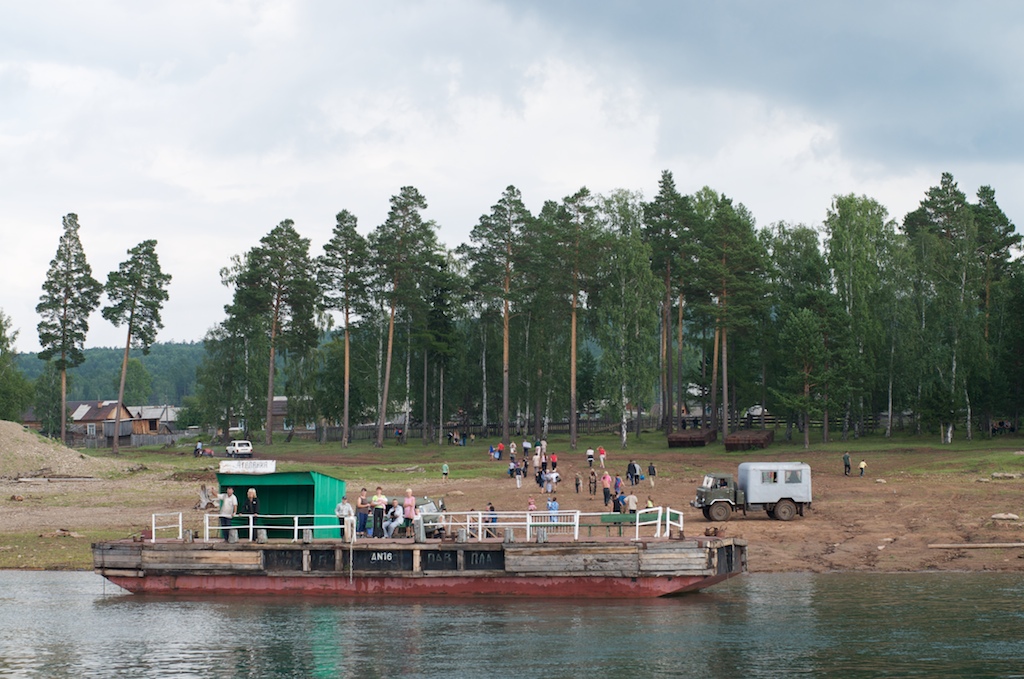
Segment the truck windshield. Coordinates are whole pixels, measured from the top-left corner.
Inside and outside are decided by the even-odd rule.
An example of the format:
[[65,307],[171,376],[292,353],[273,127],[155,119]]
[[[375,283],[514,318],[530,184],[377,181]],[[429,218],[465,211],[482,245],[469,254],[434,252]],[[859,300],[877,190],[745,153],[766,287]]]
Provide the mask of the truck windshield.
[[711,489],[714,484],[714,477],[710,475],[706,475],[703,480],[701,486],[702,488]]

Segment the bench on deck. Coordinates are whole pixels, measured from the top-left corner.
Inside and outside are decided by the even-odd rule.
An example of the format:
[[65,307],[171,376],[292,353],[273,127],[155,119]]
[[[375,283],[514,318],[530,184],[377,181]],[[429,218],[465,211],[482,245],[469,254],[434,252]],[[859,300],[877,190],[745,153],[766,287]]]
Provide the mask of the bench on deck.
[[604,513],[600,515],[599,523],[580,523],[581,528],[586,527],[588,537],[592,536],[592,530],[595,528],[605,528],[606,536],[610,537],[612,528],[617,526],[618,530],[618,536],[623,536],[623,525],[635,525],[637,520],[637,514]]

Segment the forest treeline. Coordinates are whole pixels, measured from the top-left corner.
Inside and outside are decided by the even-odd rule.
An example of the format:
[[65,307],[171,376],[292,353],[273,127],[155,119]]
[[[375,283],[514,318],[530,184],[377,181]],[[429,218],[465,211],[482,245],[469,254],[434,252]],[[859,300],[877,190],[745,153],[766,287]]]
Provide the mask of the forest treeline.
[[451,249],[440,243],[423,195],[411,186],[393,196],[386,221],[362,236],[353,213],[340,211],[330,240],[316,253],[288,219],[226,265],[221,278],[234,294],[224,316],[206,336],[187,415],[198,424],[222,426],[239,421],[255,433],[269,420],[271,395],[287,394],[291,422],[348,427],[374,422],[379,443],[394,422],[422,422],[423,437],[439,438],[442,424],[482,424],[497,428],[506,440],[519,428],[542,435],[546,421],[569,421],[571,445],[575,445],[577,418],[599,412],[619,420],[623,444],[637,413],[657,413],[666,433],[699,416],[701,424],[729,432],[747,407],[758,404],[802,430],[808,445],[812,421],[822,423],[821,437],[857,436],[882,413],[887,436],[897,415],[915,431],[929,431],[944,440],[991,431],[1001,419],[1016,422],[1020,405],[1024,273],[1012,254],[1021,241],[987,185],[969,199],[946,173],[899,222],[870,196],[836,195],[818,227],[779,222],[759,229],[746,206],[707,187],[682,195],[666,170],[652,200],[625,189],[598,196],[584,188],[532,214],[511,185],[480,218],[467,242]]

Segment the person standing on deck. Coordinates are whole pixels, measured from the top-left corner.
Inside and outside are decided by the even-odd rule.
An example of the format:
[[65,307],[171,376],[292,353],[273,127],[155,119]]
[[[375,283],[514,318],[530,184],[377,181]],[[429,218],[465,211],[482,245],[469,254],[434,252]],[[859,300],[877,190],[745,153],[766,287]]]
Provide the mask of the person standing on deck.
[[342,539],[346,539],[346,518],[355,516],[353,507],[347,500],[347,496],[343,495],[335,510],[335,514],[339,521],[340,531],[340,535]]
[[383,536],[385,511],[386,512],[388,500],[383,493],[382,487],[377,486],[375,495],[371,499],[370,503],[373,513],[373,535],[379,538]]
[[[259,513],[259,502],[255,488],[249,488],[247,492],[247,498],[240,513],[252,516],[251,522],[255,523],[256,517]],[[255,527],[249,531],[249,536],[250,540],[256,539],[254,533]]]
[[406,494],[403,503],[403,507],[404,527],[408,528],[412,525],[417,513],[416,506],[416,499],[411,489],[407,488],[405,492]]
[[842,458],[844,466],[844,476],[850,476],[851,472],[851,457],[849,452],[845,452]]
[[224,540],[227,541],[228,537],[228,529],[231,525],[232,519],[237,512],[238,503],[233,491],[233,487],[227,487],[225,493],[219,494],[217,499],[220,501],[219,522],[222,529],[221,533]]
[[371,508],[367,495],[367,488],[362,488],[356,504],[357,518],[357,528],[356,526],[357,537],[362,536],[367,536],[367,529],[368,519]]

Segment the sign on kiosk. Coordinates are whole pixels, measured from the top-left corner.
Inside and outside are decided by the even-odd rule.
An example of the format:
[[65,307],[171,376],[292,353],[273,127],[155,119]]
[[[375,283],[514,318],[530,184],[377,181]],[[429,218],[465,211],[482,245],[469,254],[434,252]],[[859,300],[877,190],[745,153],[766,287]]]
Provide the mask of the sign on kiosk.
[[276,460],[233,459],[220,461],[219,472],[223,474],[268,474],[276,472]]

